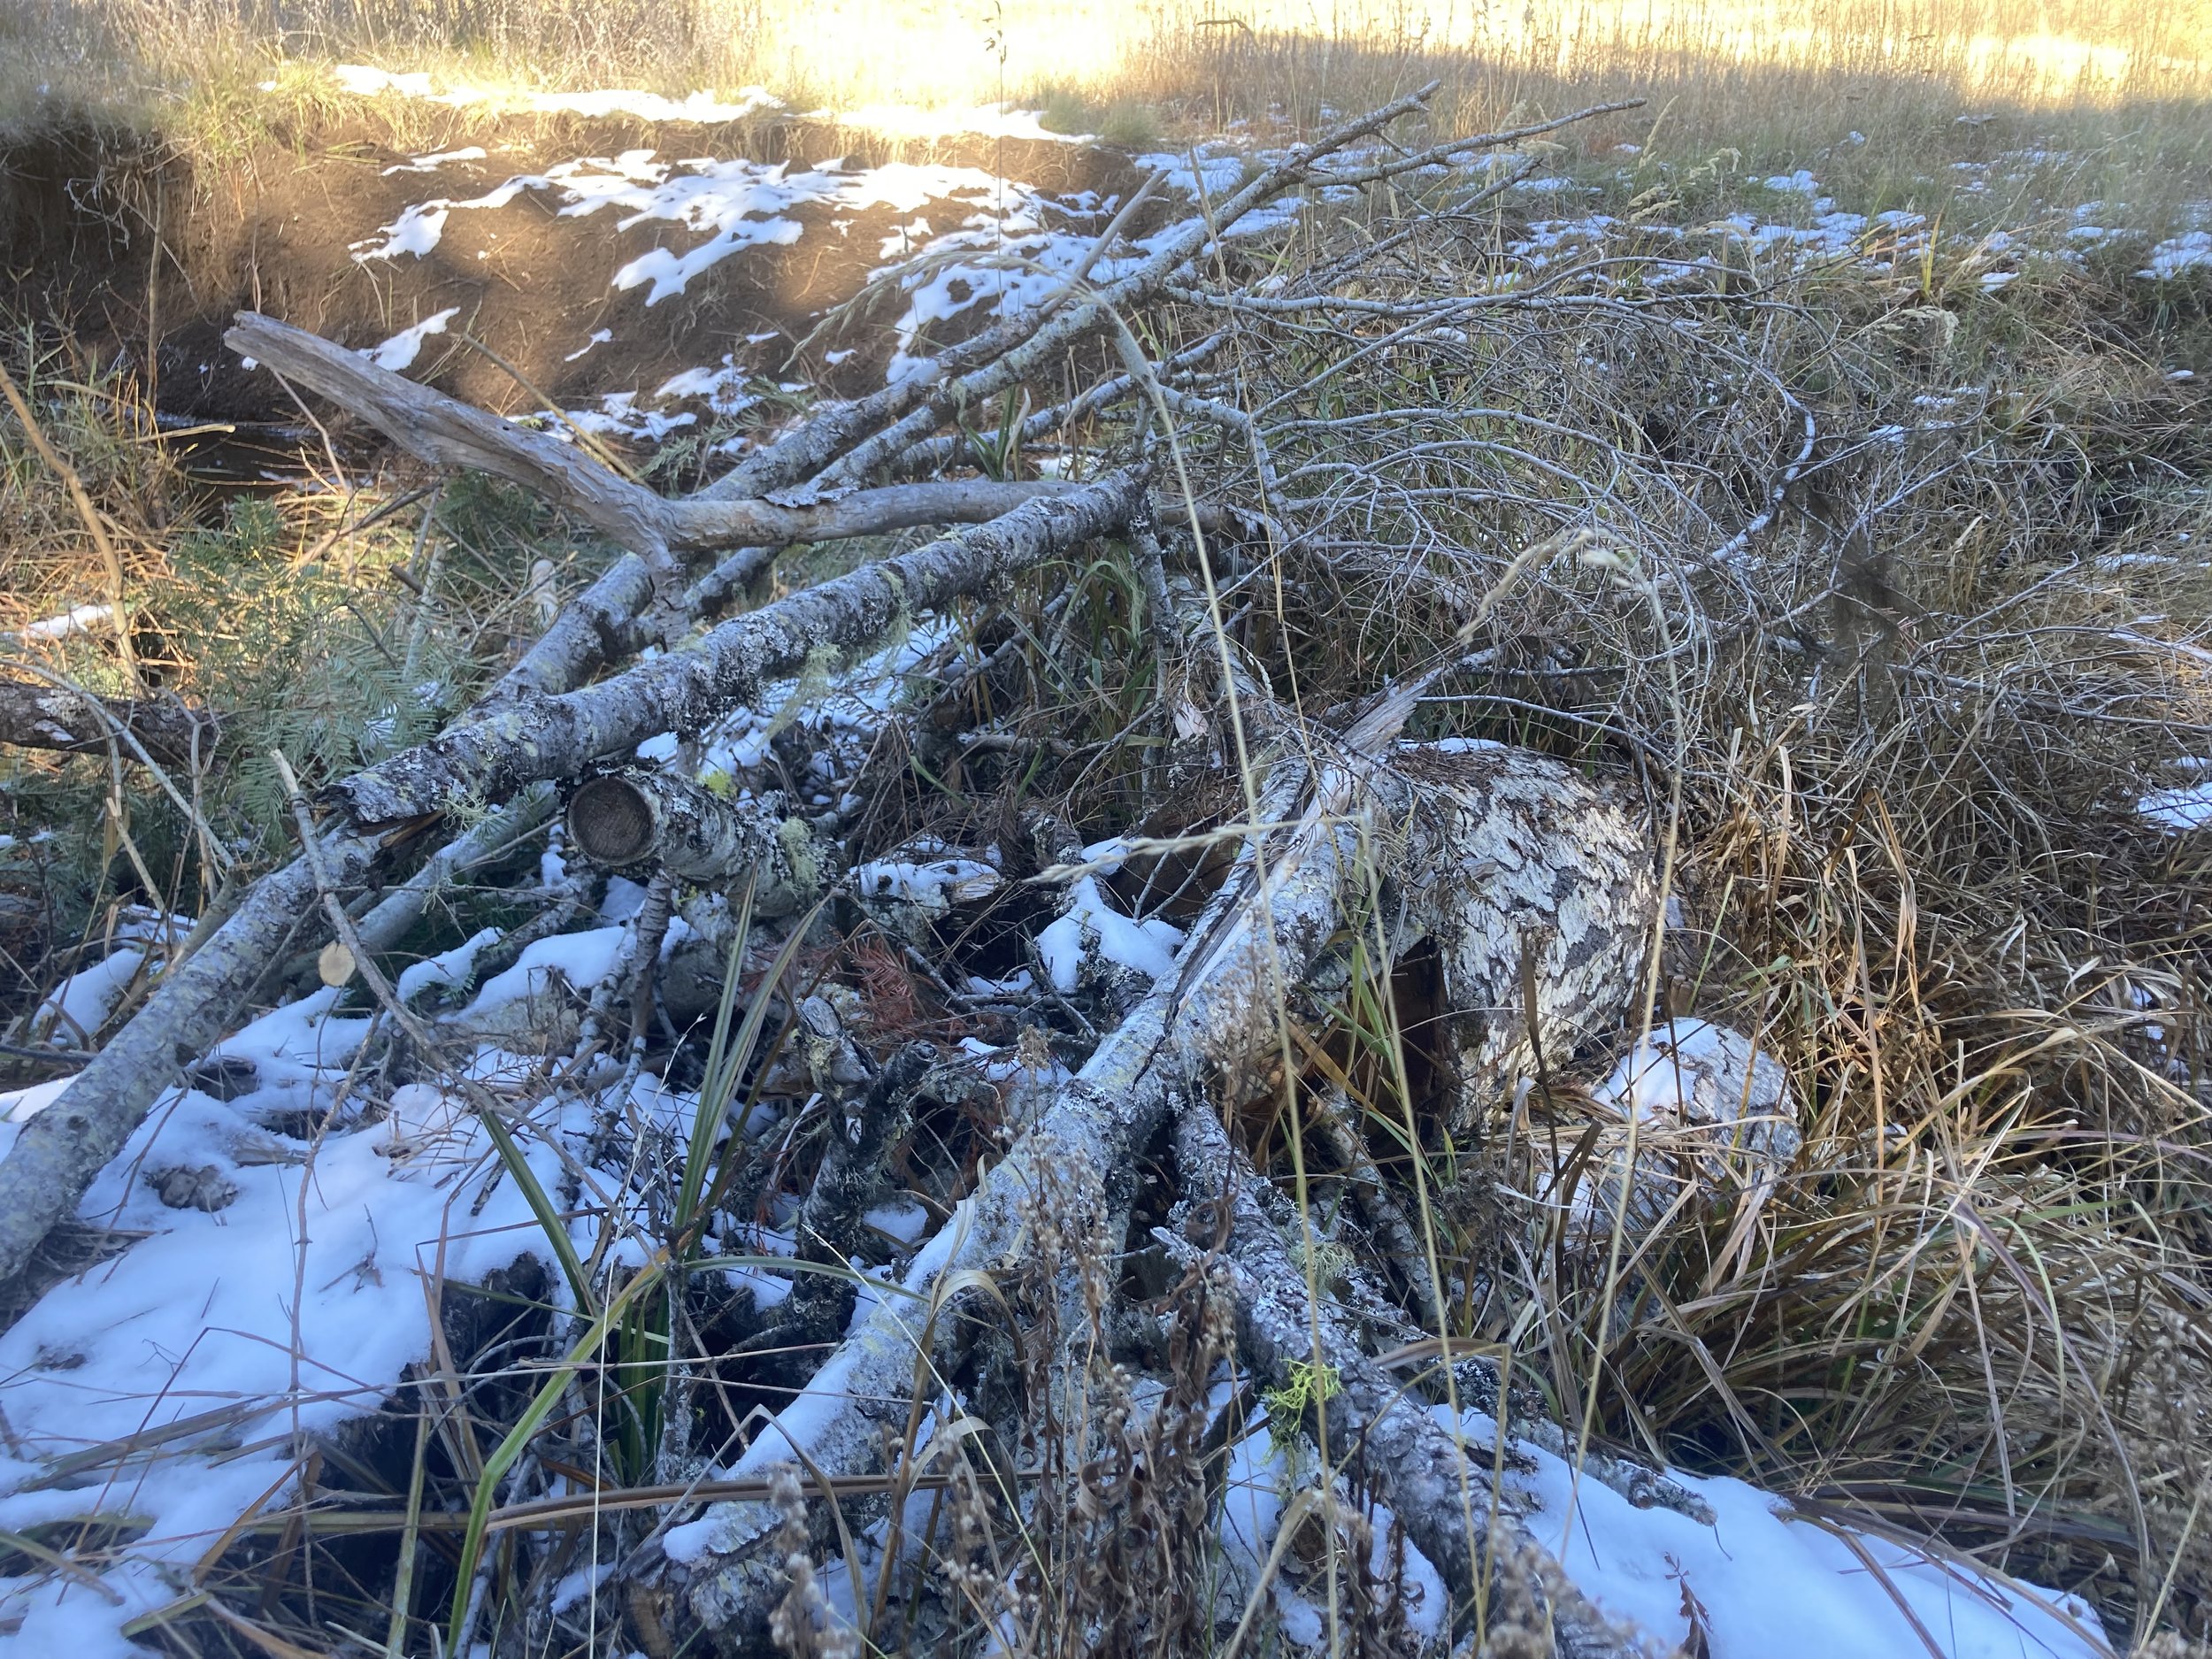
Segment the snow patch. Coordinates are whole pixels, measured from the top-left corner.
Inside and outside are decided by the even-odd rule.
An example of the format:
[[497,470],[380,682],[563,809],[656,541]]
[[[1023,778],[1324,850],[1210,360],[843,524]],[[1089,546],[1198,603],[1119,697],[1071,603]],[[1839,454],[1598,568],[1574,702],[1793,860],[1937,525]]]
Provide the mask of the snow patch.
[[413,365],[426,339],[432,335],[443,334],[460,309],[457,306],[435,313],[363,353],[377,367],[396,373],[405,370]]

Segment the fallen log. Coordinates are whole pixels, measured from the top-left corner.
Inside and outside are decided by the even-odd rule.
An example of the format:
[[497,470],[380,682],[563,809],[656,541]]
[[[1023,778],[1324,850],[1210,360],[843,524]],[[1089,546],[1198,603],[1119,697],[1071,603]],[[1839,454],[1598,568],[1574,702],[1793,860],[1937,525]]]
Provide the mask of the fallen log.
[[573,776],[603,757],[623,752],[661,733],[695,733],[708,723],[752,699],[771,681],[798,673],[816,651],[870,644],[900,623],[996,585],[1124,525],[1145,483],[1139,470],[1119,469],[1066,492],[1037,498],[1002,518],[804,590],[715,627],[686,649],[642,664],[580,691],[522,700],[448,731],[329,787],[325,796],[359,826],[384,825],[420,818],[468,796],[500,800],[532,781]]
[[571,795],[565,820],[578,851],[595,863],[617,871],[651,865],[688,882],[727,887],[750,877],[756,913],[770,918],[795,914],[814,901],[836,872],[836,850],[818,841],[803,820],[781,815],[776,802],[731,799],[672,773],[634,767],[588,780]]
[[[0,1167],[0,1284],[19,1273],[51,1228],[70,1217],[95,1176],[118,1154],[156,1097],[211,1047],[265,972],[303,943],[302,931],[319,896],[313,872],[303,857],[264,878],[248,893],[234,913],[185,961],[161,975],[140,1011],[100,1049],[55,1103],[26,1123]],[[372,839],[342,832],[326,835],[319,850],[334,886],[357,886],[380,849]]]
[[[665,657],[578,692],[513,697],[441,737],[327,790],[348,820],[325,833],[319,852],[332,887],[356,887],[373,868],[388,833],[402,834],[463,802],[503,802],[534,782],[564,779],[665,730],[691,731],[741,703],[772,679],[798,672],[817,649],[872,641],[902,619],[980,591],[1120,525],[1144,486],[1141,471],[1121,470],[1054,498],[1033,501],[1004,518],[804,591],[713,629],[692,649]],[[218,1036],[264,971],[319,929],[311,918],[319,894],[310,872],[297,860],[258,883],[235,913],[181,970],[163,977],[142,1010],[0,1163],[0,1283],[19,1272],[50,1227],[69,1216],[96,1171],[116,1153],[164,1087]]]
[[[58,687],[0,680],[0,744],[74,753],[107,753],[126,734],[157,764],[188,768],[208,760],[220,736],[219,718],[173,696],[144,698],[92,697]],[[131,743],[123,742],[119,750],[126,760],[137,758]]]
[[588,523],[658,575],[672,571],[677,556],[742,546],[770,547],[861,537],[921,526],[987,523],[1033,500],[1065,493],[1071,487],[1062,481],[926,480],[829,495],[802,505],[733,495],[669,497],[614,472],[572,445],[436,392],[315,334],[256,312],[240,312],[225,340],[234,349],[324,397],[373,426],[407,452],[433,467],[486,472],[534,491]]

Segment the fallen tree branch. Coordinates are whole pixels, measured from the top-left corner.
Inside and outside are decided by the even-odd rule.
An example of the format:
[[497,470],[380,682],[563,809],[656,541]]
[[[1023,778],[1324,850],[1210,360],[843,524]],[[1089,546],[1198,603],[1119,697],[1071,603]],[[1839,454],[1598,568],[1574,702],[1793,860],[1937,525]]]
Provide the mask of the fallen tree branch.
[[[1025,1201],[1048,1160],[1066,1161],[1099,1172],[1111,1211],[1127,1214],[1137,1152],[1158,1131],[1194,1077],[1215,1077],[1231,1099],[1280,1086],[1264,1071],[1279,1050],[1274,1012],[1339,938],[1346,910],[1367,900],[1372,872],[1405,868],[1404,843],[1431,815],[1455,824],[1484,772],[1495,774],[1494,843],[1512,845],[1524,816],[1524,790],[1548,784],[1563,818],[1608,812],[1588,786],[1560,764],[1518,750],[1486,749],[1463,757],[1468,771],[1438,797],[1381,760],[1413,700],[1409,695],[1386,700],[1313,765],[1286,760],[1262,792],[1250,841],[1162,978],[914,1259],[899,1295],[882,1295],[775,1426],[758,1435],[733,1472],[748,1476],[795,1453],[830,1476],[870,1472],[882,1466],[886,1440],[898,1444],[916,1393],[941,1393],[956,1353],[957,1318],[948,1302],[975,1272],[994,1269],[1021,1247]],[[780,1586],[764,1548],[780,1518],[765,1505],[723,1505],[676,1568],[695,1613],[733,1640],[757,1626]],[[1479,918],[1440,891],[1390,908],[1409,918],[1409,947],[1426,927],[1446,932]],[[1617,919],[1630,945],[1583,941],[1625,979],[1613,1000],[1622,1009],[1649,915],[1628,906]],[[1487,985],[1465,973],[1454,981],[1471,1018],[1516,1018],[1517,976]],[[1579,879],[1573,863],[1549,876],[1559,886]]]
[[225,340],[234,349],[308,388],[373,426],[419,460],[436,467],[484,472],[532,490],[581,518],[658,573],[669,571],[677,554],[855,538],[920,526],[989,522],[1040,496],[1065,493],[1071,487],[1056,480],[1005,484],[984,480],[919,481],[834,495],[800,506],[731,495],[670,498],[617,474],[568,443],[467,404],[384,368],[324,338],[258,313],[239,312]]
[[[1196,220],[1162,240],[1144,263],[1084,303],[1049,311],[1034,307],[995,322],[966,342],[948,348],[922,370],[810,423],[757,453],[701,493],[703,497],[743,498],[785,488],[837,463],[839,478],[867,478],[926,436],[960,408],[975,407],[1035,366],[1056,360],[1071,342],[1102,325],[1112,310],[1141,302],[1164,288],[1212,240],[1214,227]],[[1220,211],[1222,225],[1307,177],[1319,159],[1424,106],[1441,82],[1434,82],[1293,150],[1241,188]]]
[[[88,708],[83,695],[54,687],[0,680],[0,744],[77,753],[106,753],[118,733],[128,733],[154,761],[165,765],[189,767],[196,761],[205,763],[219,737],[219,718],[171,696],[135,699],[98,697],[96,709]],[[122,750],[126,758],[135,758],[127,744]]]
[[501,800],[528,782],[574,775],[602,757],[623,752],[663,732],[695,733],[774,680],[800,672],[817,650],[871,643],[899,622],[980,592],[1123,525],[1143,482],[1140,472],[1123,468],[1066,492],[1037,498],[1000,518],[797,593],[713,628],[689,649],[641,664],[579,692],[528,699],[462,725],[331,787],[326,795],[360,826],[388,824],[425,816],[465,797]]
[[[1187,1264],[1220,1260],[1230,1271],[1237,1303],[1239,1349],[1263,1386],[1274,1391],[1290,1384],[1294,1365],[1314,1365],[1325,1371],[1324,1440],[1332,1463],[1362,1471],[1462,1605],[1478,1601],[1506,1565],[1489,1547],[1494,1531],[1503,1530],[1525,1548],[1544,1548],[1521,1525],[1513,1495],[1494,1485],[1487,1459],[1496,1448],[1471,1448],[1438,1422],[1425,1402],[1385,1374],[1361,1348],[1346,1315],[1326,1298],[1308,1301],[1308,1279],[1258,1196],[1263,1179],[1227,1137],[1209,1102],[1194,1099],[1179,1113],[1176,1146],[1185,1198],[1193,1205],[1183,1238],[1161,1228],[1155,1237]],[[1580,1598],[1558,1596],[1547,1608],[1555,1652],[1563,1659],[1632,1655],[1637,1647]]]
[[[1125,469],[1054,497],[1033,501],[1001,520],[806,591],[711,631],[695,649],[663,658],[578,694],[524,695],[332,791],[358,822],[404,832],[464,801],[503,801],[531,782],[572,776],[598,757],[628,749],[660,730],[689,729],[739,703],[774,677],[796,672],[818,646],[849,646],[877,637],[901,618],[975,592],[1118,526],[1142,486],[1141,473]],[[50,1228],[71,1214],[96,1173],[116,1154],[179,1068],[212,1044],[272,963],[282,961],[313,932],[319,884],[302,859],[257,882],[234,913],[188,963],[159,979],[146,1003],[50,1110],[31,1123],[0,1164],[0,1283],[19,1272]],[[360,885],[384,848],[384,836],[342,826],[326,830],[318,850],[326,885],[342,890]],[[554,680],[590,659],[590,652],[565,652],[545,665]]]
[[[49,1108],[27,1122],[0,1166],[0,1283],[19,1273],[52,1227],[70,1217],[92,1179],[119,1151],[155,1098],[178,1078],[181,1066],[206,1052],[270,964],[284,960],[319,891],[305,859],[296,859],[255,885],[229,919],[187,960],[161,976],[143,1005]],[[357,886],[379,850],[373,840],[342,833],[326,836],[320,847],[321,862],[333,887]]]
[[740,801],[719,795],[673,773],[634,767],[588,780],[572,793],[567,808],[566,825],[578,851],[595,863],[616,870],[653,865],[687,881],[714,887],[729,887],[751,873],[757,913],[771,918],[795,914],[812,902],[836,872],[835,849],[819,842],[803,820],[781,816],[780,796]]

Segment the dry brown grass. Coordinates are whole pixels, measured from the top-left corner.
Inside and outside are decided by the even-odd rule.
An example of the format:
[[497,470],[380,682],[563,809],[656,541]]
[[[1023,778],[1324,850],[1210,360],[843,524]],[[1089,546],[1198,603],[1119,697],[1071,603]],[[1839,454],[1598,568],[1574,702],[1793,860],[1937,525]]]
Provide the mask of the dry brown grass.
[[[1309,329],[1245,357],[1247,396],[1271,411],[1275,469],[1297,506],[1305,564],[1272,664],[1318,707],[1452,650],[1453,598],[1498,589],[1520,549],[1571,524],[1594,524],[1621,556],[1523,565],[1473,638],[1498,664],[1436,704],[1465,730],[1626,766],[1664,826],[1679,780],[1684,925],[1672,940],[1667,1007],[1735,1024],[1785,1063],[1805,1109],[1806,1153],[1770,1197],[1717,1195],[1630,1237],[1617,1282],[1545,1206],[1501,1211],[1486,1193],[1544,1193],[1590,1115],[1569,1078],[1475,1147],[1425,1148],[1444,1258],[1471,1263],[1456,1336],[1501,1346],[1542,1388],[1553,1411],[1678,1462],[1723,1466],[1943,1537],[2054,1581],[2089,1583],[2110,1612],[2200,1628],[2212,1581],[2204,1519],[2212,1236],[2206,1232],[2210,853],[2135,819],[2128,807],[2169,761],[2212,752],[2211,582],[2190,549],[2206,532],[2200,401],[2125,349],[2086,349],[2062,307],[2033,330],[1978,311],[1933,362],[1879,326],[1878,281],[1782,288],[1755,335],[1709,311],[1693,342],[1622,307],[1561,308],[1531,334],[1506,323],[1386,351]],[[1767,370],[1801,390],[1824,436],[1772,528],[1747,557],[1711,559],[1718,531],[1796,447],[1793,414]],[[1368,299],[1479,292],[1435,229],[1365,272]],[[1991,388],[1991,401],[1953,426],[1927,423],[1912,399],[1964,382]],[[1359,1079],[1377,1124],[1404,1120],[1394,1066],[1372,1060]],[[1490,413],[1419,420],[1388,412],[1425,405]]]
[[[1644,112],[1576,136],[1596,150],[1624,139],[1690,162],[1730,150],[1742,165],[1798,165],[1824,151],[1847,198],[1891,198],[1938,153],[2024,145],[2046,153],[2078,200],[2103,197],[2126,223],[2162,227],[2185,201],[2212,190],[2212,27],[2201,8],[2081,0],[2024,10],[2006,1],[1674,0],[1663,5],[1600,0],[1520,9],[1363,0],[1320,8],[1284,0],[1171,0],[1142,8],[1095,0],[837,0],[805,7],[771,0],[28,0],[1,21],[0,110],[19,123],[90,106],[157,127],[197,153],[234,152],[242,135],[277,129],[298,142],[361,104],[337,97],[319,66],[352,58],[493,91],[635,84],[671,92],[764,84],[799,108],[1040,103],[1071,127],[1150,137],[1255,118],[1311,124],[1325,111],[1371,107],[1441,77],[1440,124],[1477,131],[1513,110],[1548,111],[1631,96],[1648,100]],[[427,112],[402,98],[374,106],[403,133]]]

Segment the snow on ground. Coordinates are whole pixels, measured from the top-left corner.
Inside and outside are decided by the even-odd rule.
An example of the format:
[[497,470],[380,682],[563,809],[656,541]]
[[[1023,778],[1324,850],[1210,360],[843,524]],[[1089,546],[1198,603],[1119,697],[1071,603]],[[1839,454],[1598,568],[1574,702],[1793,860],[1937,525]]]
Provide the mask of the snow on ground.
[[[1924,1629],[1946,1659],[2106,1659],[2110,1653],[2094,1612],[2081,1600],[1983,1575],[1961,1563],[1797,1513],[1789,1503],[1734,1479],[1668,1473],[1712,1509],[1711,1525],[1664,1507],[1640,1508],[1548,1451],[1523,1444],[1535,1468],[1512,1480],[1534,1502],[1531,1534],[1558,1553],[1567,1574],[1602,1610],[1639,1625],[1669,1650],[1689,1639],[1691,1598],[1701,1610],[1709,1659],[1853,1659],[1929,1652],[1918,1632]],[[1462,1420],[1473,1444],[1492,1445],[1495,1425],[1472,1411]],[[1449,1409],[1438,1406],[1439,1418],[1450,1426]]]
[[[204,1067],[165,1096],[85,1200],[85,1217],[148,1236],[39,1303],[0,1339],[0,1406],[12,1435],[0,1464],[0,1530],[18,1532],[126,1512],[145,1525],[75,1577],[0,1578],[0,1618],[16,1620],[22,1651],[104,1659],[138,1653],[121,1626],[189,1593],[191,1568],[241,1519],[288,1501],[296,1434],[325,1432],[379,1406],[430,1348],[426,1294],[434,1282],[467,1283],[544,1248],[516,1181],[497,1176],[474,1111],[450,1087],[411,1081],[377,1102],[351,1097],[351,1073],[371,1026],[326,988],[273,1011],[218,1046],[211,1061],[250,1070],[255,1086],[226,1102]],[[1914,1620],[1954,1659],[2105,1655],[2088,1609],[1809,1518],[1737,1481],[1676,1477],[1711,1506],[1710,1525],[1664,1509],[1640,1509],[1540,1449],[1524,1447],[1531,1471],[1511,1477],[1573,1580],[1608,1612],[1676,1642],[1697,1607],[1713,1659],[1915,1652]],[[1241,1611],[1294,1489],[1313,1472],[1261,1428],[1233,1447],[1224,1510],[1220,1606]],[[583,989],[621,972],[632,926],[616,921],[534,942],[450,1017],[457,1028],[480,1025],[564,984]],[[1112,841],[1090,848],[1060,928],[1072,938],[1039,949],[1056,981],[1094,956],[1148,975],[1167,971],[1175,930],[1122,916],[1098,886],[1122,850]],[[548,1190],[560,1191],[562,1141],[580,1151],[607,1100],[587,1090],[543,1100],[510,1091],[530,1164]],[[1416,1633],[1438,1631],[1448,1603],[1441,1577],[1379,1509],[1373,1516],[1377,1571],[1403,1548],[1402,1615]],[[870,874],[931,890],[995,873],[989,863],[918,841]],[[1057,1064],[1034,1073],[1020,1050],[969,1043],[981,1076],[1005,1081],[1017,1122],[1068,1076]],[[614,1106],[668,1136],[679,1157],[697,1102],[644,1076]],[[1325,1608],[1292,1575],[1277,1574],[1267,1593],[1289,1644],[1310,1649],[1326,1640]],[[411,1001],[469,984],[489,930],[403,974],[398,993]],[[902,1276],[918,1286],[941,1261],[949,1234],[924,1242],[925,1213],[893,1202],[869,1217],[891,1240],[921,1248]],[[811,702],[801,715],[817,733],[879,719],[889,693]],[[67,1079],[0,1096],[0,1134],[66,1094]],[[891,682],[952,636],[918,634],[881,653],[882,679]],[[788,1255],[789,1236],[767,1228],[715,1246],[737,1253]],[[1682,1092],[1631,1072],[1623,1096],[1656,1111]],[[788,1293],[787,1279],[747,1265],[732,1273],[765,1304]],[[790,1410],[827,1409],[840,1379],[835,1360]],[[578,1223],[614,1227],[621,1260],[641,1258],[634,1215]],[[485,1048],[477,1074],[519,1082],[524,1063]],[[712,1517],[673,1529],[667,1548],[679,1558],[705,1540]],[[1679,1028],[1670,1040],[1694,1055],[1726,1046]],[[611,893],[602,914],[635,917],[634,895]],[[1490,1444],[1490,1424],[1474,1414],[1463,1420],[1472,1445]],[[850,1606],[833,1562],[823,1571],[833,1603]],[[747,737],[718,739],[730,766]]]
[[[472,196],[436,196],[411,204],[351,250],[361,265],[420,260],[442,252],[464,219],[495,213],[531,194],[552,203],[557,219],[580,219],[611,210],[618,230],[665,227],[664,243],[624,260],[607,273],[611,291],[642,290],[649,308],[684,294],[696,278],[749,249],[792,246],[809,235],[846,241],[863,215],[895,214],[899,231],[879,240],[878,262],[903,296],[893,379],[924,368],[919,342],[926,330],[971,313],[1016,311],[1065,284],[1118,202],[1083,191],[1059,196],[966,165],[896,162],[864,167],[833,162],[802,168],[741,157],[667,160],[642,147],[610,157],[583,157],[513,175]],[[680,372],[653,387],[603,394],[595,407],[566,411],[571,426],[656,442],[699,418],[657,406],[703,403],[710,413],[731,416],[753,404],[752,377],[732,353],[717,364]],[[379,366],[403,370],[414,362],[426,335],[442,332],[455,312],[443,312],[394,336],[372,352]],[[1149,249],[1138,241],[1125,255],[1100,261],[1093,280],[1110,280]],[[486,219],[477,229],[488,247],[500,235],[496,219]],[[572,356],[612,338],[599,329]],[[418,161],[426,173],[452,154]]]
[[[1734,1479],[1665,1473],[1710,1508],[1709,1523],[1663,1506],[1641,1508],[1549,1451],[1517,1440],[1529,1468],[1507,1473],[1506,1487],[1526,1503],[1529,1535],[1556,1557],[1572,1582],[1604,1611],[1655,1640],[1657,1652],[1702,1651],[1713,1659],[1855,1659],[1930,1653],[1915,1621],[1945,1659],[2110,1659],[2098,1617],[2080,1599],[1985,1575],[1971,1566],[1798,1511],[1791,1503]],[[1312,1482],[1311,1453],[1284,1448],[1266,1432],[1264,1413],[1230,1450],[1221,1525],[1225,1579],[1217,1601],[1238,1612],[1272,1548],[1290,1492]],[[1279,1574],[1269,1590],[1284,1633],[1297,1647],[1325,1646],[1325,1608]],[[1417,1635],[1436,1630],[1446,1596],[1437,1568],[1408,1541],[1405,1616]],[[1496,1432],[1489,1417],[1470,1410],[1461,1418],[1466,1442],[1486,1465]],[[1371,1517],[1379,1565],[1394,1521],[1379,1504]],[[1692,1605],[1703,1626],[1704,1647],[1689,1647]],[[1448,1431],[1453,1423],[1448,1406],[1432,1408]]]
[[2212,267],[2212,232],[2194,230],[2158,243],[2151,251],[2148,265],[2138,274],[2152,280],[2170,280],[2195,268]]
[[366,353],[372,362],[380,368],[396,373],[413,365],[427,336],[444,334],[460,308],[454,307],[445,309],[396,334]]
[[[932,345],[979,319],[1034,306],[1061,293],[1087,261],[1093,284],[1123,276],[1196,214],[1213,214],[1242,181],[1289,151],[1256,142],[1249,130],[1131,157],[1136,167],[1158,177],[1171,215],[1169,227],[1096,250],[1094,240],[1123,203],[1118,193],[1051,192],[978,166],[940,162],[771,164],[743,157],[683,157],[645,147],[518,172],[477,193],[426,195],[352,248],[363,265],[469,256],[450,245],[464,227],[484,259],[504,234],[496,213],[528,197],[551,205],[556,225],[612,212],[618,231],[652,230],[659,245],[609,262],[609,293],[641,292],[649,310],[687,293],[696,280],[741,253],[833,238],[841,257],[872,253],[871,279],[895,289],[887,380],[927,373]],[[1493,288],[1501,292],[1598,258],[1604,262],[1572,280],[1608,294],[1694,293],[1751,267],[1762,278],[1809,268],[1849,269],[1914,285],[1937,244],[1980,292],[1998,295],[2042,261],[2078,266],[2099,246],[2148,239],[2098,223],[2118,210],[2093,202],[2022,233],[1953,234],[1902,208],[1863,214],[1840,208],[1809,167],[1763,178],[1764,203],[1701,223],[1624,219],[1600,211],[1539,219],[1507,229]],[[741,414],[793,388],[765,383],[760,364],[736,349],[717,361],[598,394],[592,403],[562,411],[565,428],[651,442]],[[772,107],[756,88],[727,104],[703,92],[679,101],[626,91],[527,95],[522,108],[626,113],[649,122],[731,120]],[[1042,129],[1033,111],[864,110],[829,119],[926,140],[974,134],[1084,143]],[[1311,185],[1216,227],[1224,237],[1263,237],[1294,226],[1310,201],[1345,202],[1357,194],[1340,180],[1378,159],[1371,145],[1325,157]],[[494,95],[435,87],[429,78],[350,66],[338,72],[347,90],[468,103]],[[2193,228],[2148,248],[2140,277],[2164,281],[2212,264],[2212,233]],[[1428,179],[1465,196],[1533,164],[1509,151],[1425,168]],[[447,311],[373,348],[379,365],[404,370],[455,313]],[[2017,188],[2037,161],[2024,151],[2007,163],[1962,163],[1962,188]],[[1511,180],[1517,200],[1561,204],[1601,188],[1563,174]],[[484,153],[474,147],[422,155],[387,172],[432,176]],[[600,327],[567,355],[572,362],[614,338]]]
[[[2212,827],[2212,775],[2200,781],[2147,793],[2139,801],[2136,808],[2142,816],[2166,829],[2179,831]],[[2194,763],[2185,769],[2212,773],[2212,760]]]
[[[80,1207],[87,1221],[150,1235],[35,1305],[0,1339],[0,1407],[12,1434],[0,1464],[0,1529],[12,1531],[124,1512],[145,1525],[79,1579],[0,1578],[0,1618],[22,1620],[12,1641],[19,1652],[97,1659],[143,1652],[119,1633],[124,1623],[188,1593],[191,1568],[240,1517],[282,1502],[292,1481],[291,1434],[322,1431],[376,1407],[431,1347],[425,1293],[433,1279],[469,1282],[545,1247],[515,1181],[495,1179],[482,1128],[440,1091],[419,1084],[401,1088],[387,1119],[345,1098],[347,1066],[366,1034],[367,1022],[334,1011],[340,992],[324,989],[263,1018],[219,1045],[216,1056],[251,1071],[259,1086],[227,1102],[191,1087],[167,1092]],[[69,1079],[0,1096],[0,1129],[11,1141],[20,1122],[65,1096]],[[550,1186],[561,1168],[550,1146],[530,1142],[531,1166]],[[285,1132],[325,1111],[327,1125],[311,1141]],[[438,969],[421,964],[409,992],[423,988]]]
[[127,948],[113,951],[96,964],[77,972],[54,988],[31,1016],[30,1030],[44,1033],[54,1045],[65,1048],[80,1047],[99,1031],[139,973],[146,956],[140,949]]

